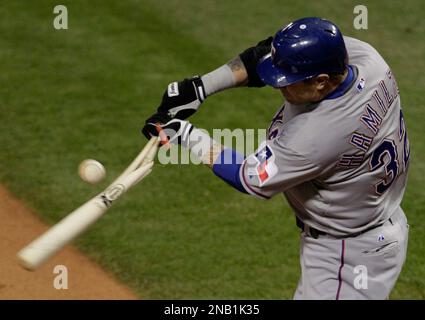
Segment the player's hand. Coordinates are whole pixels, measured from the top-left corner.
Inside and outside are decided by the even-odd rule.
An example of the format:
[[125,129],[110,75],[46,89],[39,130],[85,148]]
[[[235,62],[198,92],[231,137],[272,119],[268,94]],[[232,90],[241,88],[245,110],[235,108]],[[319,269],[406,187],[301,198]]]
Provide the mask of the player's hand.
[[145,121],[145,124],[141,132],[149,139],[153,136],[160,136],[162,145],[169,142],[175,144],[181,144],[186,147],[189,139],[189,135],[193,129],[193,125],[187,121],[172,118],[167,114],[158,112],[153,115]]
[[190,79],[185,79],[180,82],[174,82],[169,84],[163,95],[161,103],[157,110],[158,112],[167,114],[172,118],[185,119],[195,113],[206,98],[204,86],[200,77],[196,76]]
[[247,87],[261,87],[265,86],[265,85],[258,75],[256,68],[261,58],[267,54],[271,52],[271,44],[274,38],[270,36],[270,37],[266,39],[261,41],[255,46],[247,49],[239,55],[247,71],[248,75],[248,80]]

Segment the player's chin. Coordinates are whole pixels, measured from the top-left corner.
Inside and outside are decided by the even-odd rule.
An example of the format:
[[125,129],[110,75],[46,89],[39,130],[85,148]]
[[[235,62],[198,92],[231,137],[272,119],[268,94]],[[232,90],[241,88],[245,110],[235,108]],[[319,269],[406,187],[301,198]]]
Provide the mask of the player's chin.
[[294,98],[287,88],[286,87],[282,87],[278,89],[281,91],[281,92],[285,100],[291,103],[296,103],[296,99],[294,99]]
[[296,97],[287,91],[282,90],[283,88],[281,90],[283,96],[285,100],[286,101],[292,104],[297,105],[303,105],[310,102],[310,100],[303,97]]
[[301,102],[299,101],[298,100],[293,98],[292,96],[283,94],[283,96],[285,100],[286,101],[292,104],[298,104]]

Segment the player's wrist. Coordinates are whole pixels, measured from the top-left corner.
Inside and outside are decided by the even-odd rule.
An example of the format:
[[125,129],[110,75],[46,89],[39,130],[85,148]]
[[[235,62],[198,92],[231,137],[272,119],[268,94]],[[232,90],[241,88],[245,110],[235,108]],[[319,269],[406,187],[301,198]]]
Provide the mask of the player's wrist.
[[193,83],[192,84],[197,98],[200,103],[203,103],[207,97],[208,96],[206,92],[204,83],[201,77],[197,75],[196,75],[189,80]]

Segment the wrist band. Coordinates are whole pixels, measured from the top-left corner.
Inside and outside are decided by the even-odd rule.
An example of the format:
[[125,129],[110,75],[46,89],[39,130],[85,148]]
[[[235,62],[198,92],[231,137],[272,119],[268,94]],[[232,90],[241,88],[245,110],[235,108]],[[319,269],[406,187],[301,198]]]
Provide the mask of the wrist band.
[[236,80],[235,79],[232,71],[230,67],[226,64],[213,71],[202,76],[201,79],[204,85],[206,96],[208,96],[217,92],[222,91],[229,88],[233,88],[236,84]]

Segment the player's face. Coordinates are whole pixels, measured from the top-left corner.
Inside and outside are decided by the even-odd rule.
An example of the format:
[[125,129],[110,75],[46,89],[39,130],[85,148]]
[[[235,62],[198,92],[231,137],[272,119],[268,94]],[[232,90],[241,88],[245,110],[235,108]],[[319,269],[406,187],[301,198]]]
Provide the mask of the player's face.
[[327,88],[328,85],[329,76],[324,74],[316,77],[312,79],[306,81],[302,81],[280,88],[279,88],[286,100],[291,103],[296,104],[302,104],[306,103],[317,102],[321,100],[325,97],[328,92]]

